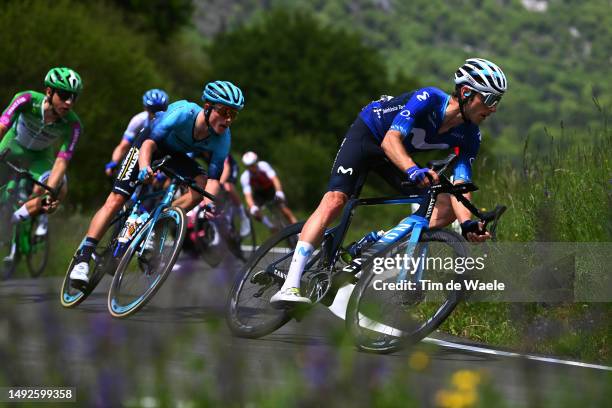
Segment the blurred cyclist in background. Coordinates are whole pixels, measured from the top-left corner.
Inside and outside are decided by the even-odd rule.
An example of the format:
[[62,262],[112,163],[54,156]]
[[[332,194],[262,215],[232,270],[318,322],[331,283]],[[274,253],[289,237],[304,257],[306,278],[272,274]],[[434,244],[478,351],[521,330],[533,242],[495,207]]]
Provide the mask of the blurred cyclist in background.
[[144,110],[132,117],[124,133],[121,142],[115,148],[112,154],[111,161],[105,165],[105,171],[108,176],[112,177],[118,165],[123,159],[132,145],[136,137],[142,130],[148,126],[153,119],[156,112],[163,111],[167,109],[169,101],[169,97],[167,93],[160,89],[151,89],[146,91],[142,98]]
[[240,178],[241,185],[247,206],[251,215],[270,229],[275,231],[277,228],[268,218],[261,213],[261,207],[270,202],[275,201],[279,202],[279,207],[283,215],[289,224],[297,223],[297,219],[287,205],[286,200],[279,177],[269,163],[259,160],[257,154],[249,150],[243,155],[242,160],[246,168]]

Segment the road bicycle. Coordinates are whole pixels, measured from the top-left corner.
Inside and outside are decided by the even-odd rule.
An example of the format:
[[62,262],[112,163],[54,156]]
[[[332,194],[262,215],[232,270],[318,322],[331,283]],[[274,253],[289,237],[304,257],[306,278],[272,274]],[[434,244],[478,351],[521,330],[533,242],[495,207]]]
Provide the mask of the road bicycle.
[[[151,298],[159,288],[172,268],[177,257],[185,234],[185,217],[181,209],[171,206],[174,194],[180,185],[187,185],[214,200],[214,196],[208,194],[198,186],[191,179],[180,176],[165,165],[171,156],[167,156],[151,164],[152,171],[161,170],[170,176],[172,181],[166,188],[158,191],[143,193],[141,189],[143,183],[137,182],[137,191],[118,214],[113,218],[107,233],[97,246],[92,256],[90,268],[92,273],[88,284],[84,286],[74,285],[69,276],[76,260],[78,249],[69,265],[62,286],[60,301],[64,307],[75,307],[88,297],[107,273],[114,277],[110,287],[107,304],[112,315],[116,317],[126,317],[141,309]],[[130,216],[142,218],[145,213],[142,204],[148,201],[156,203],[151,213],[143,223],[136,225],[136,229],[127,242],[123,242],[126,235],[126,223]]]
[[20,260],[24,257],[31,277],[38,277],[44,272],[49,258],[50,242],[48,225],[41,225],[41,216],[36,216],[15,224],[11,224],[11,217],[14,212],[27,201],[37,197],[31,195],[33,184],[42,187],[45,191],[42,195],[49,195],[53,198],[57,197],[57,191],[40,181],[34,178],[30,172],[5,159],[11,150],[7,149],[0,154],[0,161],[12,174],[7,182],[0,186],[0,259],[2,263],[0,273],[1,279],[8,279],[13,275]]
[[186,233],[186,216],[181,208],[170,206],[180,185],[188,186],[214,202],[217,198],[198,186],[194,180],[180,175],[167,166],[163,162],[156,167],[170,177],[171,181],[163,192],[163,196],[151,213],[147,220],[137,229],[127,246],[115,273],[109,290],[107,303],[109,311],[113,317],[121,318],[131,316],[146,305],[159,289],[171,271],[180,253]]
[[[453,232],[440,229],[428,229],[429,220],[439,193],[453,194],[475,215],[486,224],[492,223],[489,229],[494,235],[498,219],[506,208],[501,206],[490,212],[482,213],[462,195],[478,188],[472,183],[453,185],[443,173],[457,161],[454,154],[442,160],[429,163],[429,167],[440,174],[440,182],[425,191],[415,189],[410,193],[397,197],[350,199],[345,207],[339,224],[325,232],[321,246],[315,251],[306,265],[301,281],[302,293],[310,298],[313,304],[322,303],[341,318],[347,317],[347,323],[359,347],[374,351],[376,346],[366,342],[366,337],[362,336],[360,322],[355,316],[359,316],[366,291],[353,285],[359,282],[371,282],[370,274],[361,267],[372,265],[373,259],[387,253],[409,237],[418,242],[439,242],[448,247],[453,257],[466,256],[468,244],[463,237]],[[293,249],[287,247],[286,243],[289,238],[297,238],[305,223],[298,223],[288,227],[269,239],[249,260],[231,289],[226,308],[226,321],[233,334],[243,337],[256,338],[271,333],[285,324],[292,318],[301,319],[311,306],[297,306],[290,309],[275,309],[269,304],[270,297],[280,289],[286,277],[293,254]],[[406,204],[420,203],[419,211],[406,218],[376,241],[365,246],[352,257],[345,254],[355,254],[353,245],[342,246],[355,209],[360,206]],[[452,310],[461,297],[451,294],[450,299],[441,312],[436,309],[433,322],[421,328],[419,335],[435,329]],[[353,288],[351,299],[351,315],[347,314],[346,300],[342,301]],[[390,347],[395,346],[394,351],[404,343],[392,342],[386,350],[392,351]],[[408,299],[417,304],[418,299]],[[344,296],[335,296],[342,291]]]
[[219,204],[213,210],[208,206],[199,206],[193,209],[188,215],[188,232],[185,242],[185,246],[192,254],[202,257],[206,263],[213,267],[217,266],[226,255],[226,250],[242,261],[246,261],[247,257],[255,251],[256,245],[255,231],[250,217],[248,217],[249,227],[249,234],[244,237],[240,235],[241,218],[238,207],[231,201],[228,195],[224,193],[223,197],[218,197]]

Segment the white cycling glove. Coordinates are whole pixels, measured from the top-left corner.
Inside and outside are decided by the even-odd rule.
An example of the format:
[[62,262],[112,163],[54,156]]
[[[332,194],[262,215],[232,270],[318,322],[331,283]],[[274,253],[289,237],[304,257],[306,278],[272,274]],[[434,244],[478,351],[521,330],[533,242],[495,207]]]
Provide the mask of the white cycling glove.
[[254,216],[255,215],[259,212],[259,207],[255,205],[254,205],[249,208],[249,210],[250,214]]
[[283,191],[276,191],[275,194],[275,196],[278,200],[285,201],[285,195]]

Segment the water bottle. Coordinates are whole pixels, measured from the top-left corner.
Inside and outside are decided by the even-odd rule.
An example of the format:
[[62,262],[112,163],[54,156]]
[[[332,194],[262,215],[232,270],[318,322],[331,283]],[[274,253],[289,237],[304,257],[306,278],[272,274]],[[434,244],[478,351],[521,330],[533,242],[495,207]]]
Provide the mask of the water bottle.
[[377,241],[386,233],[383,229],[379,231],[372,231],[364,236],[359,240],[350,245],[347,249],[345,255],[344,253],[343,259],[348,263],[353,259],[360,256],[363,249],[366,246]]
[[136,213],[132,213],[126,221],[125,225],[118,238],[118,242],[122,244],[127,243],[132,237],[137,227],[137,222],[139,217]]

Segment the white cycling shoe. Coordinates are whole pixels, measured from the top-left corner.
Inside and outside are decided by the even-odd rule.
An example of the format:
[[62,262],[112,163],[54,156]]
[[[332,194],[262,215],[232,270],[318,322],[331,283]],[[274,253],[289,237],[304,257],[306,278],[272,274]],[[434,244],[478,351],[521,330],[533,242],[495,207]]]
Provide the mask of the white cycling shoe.
[[251,228],[250,223],[248,218],[241,218],[240,225],[240,237],[244,238],[245,237],[249,235],[251,231]]
[[89,274],[89,264],[86,262],[81,262],[74,266],[70,274],[70,279],[77,284],[89,284],[88,272]]
[[38,225],[35,232],[35,236],[39,237],[44,236],[47,234],[48,230],[48,218],[47,214],[41,214],[38,218]]
[[270,302],[273,307],[278,308],[284,308],[292,306],[296,304],[310,304],[312,303],[310,299],[306,297],[301,296],[300,289],[296,287],[290,287],[292,288],[283,289],[279,290],[276,294],[271,297]]

